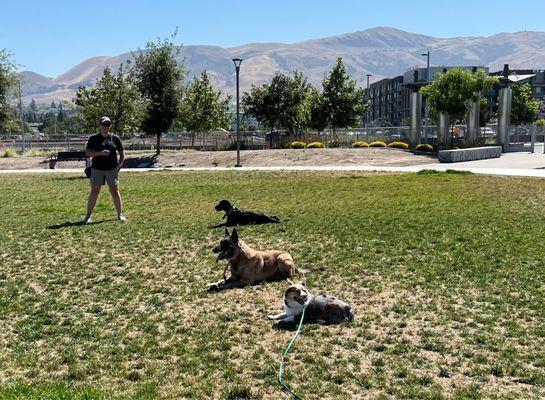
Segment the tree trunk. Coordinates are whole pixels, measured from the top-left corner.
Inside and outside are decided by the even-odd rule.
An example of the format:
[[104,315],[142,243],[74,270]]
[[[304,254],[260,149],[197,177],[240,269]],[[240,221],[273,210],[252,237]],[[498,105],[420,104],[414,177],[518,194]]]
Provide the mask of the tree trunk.
[[156,134],[156,140],[157,138],[156,145],[156,156],[160,155],[161,135],[161,133],[157,133],[159,134]]
[[195,132],[191,132],[191,149],[194,149],[195,141],[195,134],[196,136]]
[[273,147],[273,129],[271,129],[270,136],[270,142],[269,144],[271,150]]

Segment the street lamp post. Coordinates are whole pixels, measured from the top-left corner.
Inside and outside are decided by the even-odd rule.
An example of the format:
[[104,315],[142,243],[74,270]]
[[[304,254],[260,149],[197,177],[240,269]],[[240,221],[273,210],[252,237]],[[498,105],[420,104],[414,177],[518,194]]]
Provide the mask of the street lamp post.
[[235,66],[236,72],[236,106],[237,124],[236,128],[237,140],[237,162],[235,167],[241,167],[240,158],[240,123],[239,100],[239,77],[240,65],[243,60],[239,58],[232,59]]
[[[366,74],[367,82],[366,88],[366,92],[368,100],[370,100],[370,92],[369,94],[370,80],[371,74]],[[366,134],[369,135],[369,125],[370,113],[370,109],[367,110],[366,125]]]
[[23,111],[21,95],[21,83],[19,80],[18,86],[19,90],[18,95],[19,93],[19,114],[21,133],[21,140],[22,138],[21,147],[22,145],[21,152],[24,154],[26,150],[25,141],[25,133],[24,128]]
[[[424,134],[426,143],[428,143],[428,135],[429,113],[429,101],[427,97],[425,100],[425,121]],[[429,50],[425,53],[420,54],[427,57],[426,79],[426,82],[430,82],[429,72],[430,68],[430,52]]]

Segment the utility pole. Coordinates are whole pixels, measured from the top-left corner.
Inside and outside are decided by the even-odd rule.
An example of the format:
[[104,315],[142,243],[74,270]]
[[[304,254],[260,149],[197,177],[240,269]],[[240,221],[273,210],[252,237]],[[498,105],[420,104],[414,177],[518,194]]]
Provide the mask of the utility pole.
[[236,103],[237,125],[236,131],[237,137],[237,162],[235,167],[241,167],[240,156],[240,120],[239,97],[239,77],[240,65],[243,60],[239,58],[236,58],[232,60],[235,66],[236,72]]
[[19,111],[20,123],[21,131],[22,143],[22,147],[21,151],[23,154],[26,150],[25,145],[25,139],[24,134],[25,136],[24,127],[23,112],[22,107],[21,88],[21,84],[20,79],[18,83],[19,91]]
[[[426,143],[428,142],[428,135],[429,113],[429,101],[427,97],[426,96],[425,103],[425,120],[424,135]],[[430,51],[428,50],[427,52],[422,54],[422,56],[426,56],[427,58],[426,78],[426,82],[430,83],[430,78],[429,74],[430,70]]]
[[[370,89],[370,77],[373,75],[369,74],[366,74],[367,80],[366,92],[368,100],[370,100],[369,87]],[[368,136],[370,114],[370,109],[367,110],[366,125],[366,133]]]

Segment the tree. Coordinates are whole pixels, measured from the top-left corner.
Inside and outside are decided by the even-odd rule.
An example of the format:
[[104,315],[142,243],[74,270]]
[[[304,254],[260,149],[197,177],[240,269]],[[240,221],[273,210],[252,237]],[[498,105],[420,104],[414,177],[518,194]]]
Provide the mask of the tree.
[[50,108],[55,109],[53,108],[57,108],[57,106],[53,100],[50,105]]
[[540,107],[540,101],[533,98],[530,85],[526,83],[522,84],[514,84],[512,87],[512,99],[511,122],[512,125],[530,124],[536,121],[538,118]]
[[62,102],[59,102],[57,116],[57,120],[59,123],[63,123],[66,117],[66,115],[63,109],[63,107]]
[[39,131],[48,134],[55,134],[61,131],[58,126],[57,124],[57,120],[56,116],[53,112],[49,112],[44,116],[43,121],[39,127],[38,126]]
[[483,96],[480,100],[480,115],[479,119],[480,125],[481,127],[485,127],[487,124],[492,118],[493,117],[493,113],[489,111],[488,104],[488,100],[485,98]]
[[287,88],[284,101],[284,108],[280,118],[280,124],[292,133],[299,132],[308,127],[310,122],[311,112],[311,96],[316,90],[306,79],[301,72],[295,71],[292,79],[288,77]]
[[497,81],[497,77],[488,77],[484,71],[480,70],[474,73],[458,68],[454,68],[442,73],[438,74],[436,80],[427,86],[421,89],[422,93],[428,96],[428,100],[430,105],[430,112],[434,114],[439,113],[444,113],[448,115],[451,120],[463,119],[469,111],[472,102],[479,101],[482,92],[491,88]]
[[309,127],[317,130],[321,132],[326,128],[327,128],[328,122],[326,114],[324,113],[323,98],[321,93],[315,88],[313,88],[310,93],[310,116]]
[[123,72],[123,66],[121,65],[116,76],[113,75],[108,67],[104,68],[103,75],[96,83],[95,87],[91,88],[87,88],[83,86],[77,89],[76,94],[75,103],[78,111],[82,117],[82,128],[91,132],[96,132],[98,128],[98,122],[101,117],[106,115],[110,117],[112,121],[112,132],[121,133],[131,133],[135,132],[139,129],[144,109],[144,105],[136,86],[130,74],[126,75]]
[[272,100],[270,95],[269,84],[264,84],[260,86],[252,85],[250,91],[243,94],[242,100],[242,104],[245,114],[254,117],[259,123],[263,124],[270,130],[271,134],[278,125],[280,117],[278,108]]
[[15,63],[10,52],[4,49],[0,49],[0,132],[12,132],[17,125],[17,119],[13,110],[10,104],[10,101],[12,97],[12,92],[18,81],[18,79],[15,71],[16,69]]
[[347,127],[357,124],[360,117],[366,112],[368,105],[364,100],[364,96],[365,92],[363,88],[358,88],[355,81],[348,74],[342,58],[338,57],[336,66],[330,72],[328,76],[323,79],[323,91],[321,101],[321,113],[335,134],[336,129]]
[[214,90],[210,82],[207,72],[203,71],[199,80],[196,76],[186,90],[184,98],[182,101],[180,114],[181,124],[190,132],[194,134],[197,132],[207,133],[213,130],[221,128],[227,128],[229,124],[228,115],[227,113],[230,96],[222,98],[222,92]]
[[295,71],[293,78],[284,74],[279,73],[274,76],[270,83],[259,86],[252,86],[250,92],[244,93],[242,101],[246,114],[254,117],[261,123],[265,124],[272,133],[276,129],[282,127],[293,133],[302,130],[308,126],[311,114],[311,95],[314,88],[307,81],[305,77],[299,72]]
[[31,102],[28,108],[28,112],[27,110],[24,115],[24,119],[30,123],[37,123],[38,121],[37,106],[35,100],[32,98]]
[[183,81],[186,73],[182,65],[178,64],[176,58],[181,48],[175,46],[172,41],[176,37],[176,32],[171,39],[159,39],[155,42],[148,42],[145,51],[140,50],[135,56],[135,63],[133,71],[139,91],[147,103],[146,110],[142,124],[143,131],[148,134],[156,136],[157,140],[156,153],[160,155],[160,142],[162,134],[168,130],[179,113],[183,87]]

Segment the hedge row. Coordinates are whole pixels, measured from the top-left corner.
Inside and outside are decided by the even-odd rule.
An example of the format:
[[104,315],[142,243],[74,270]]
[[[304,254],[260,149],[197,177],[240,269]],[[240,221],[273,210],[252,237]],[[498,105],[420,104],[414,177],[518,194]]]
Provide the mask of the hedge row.
[[[382,141],[376,141],[369,143],[362,141],[357,141],[351,144],[353,148],[381,147],[382,148],[388,147],[390,148],[409,149],[409,145],[407,143],[399,141],[395,141],[388,144]],[[317,148],[326,148],[326,145],[322,142],[315,142],[307,143],[299,141],[295,141],[290,143],[289,143],[288,147],[292,149]],[[416,151],[429,152],[433,152],[433,146],[426,144],[418,144],[415,149]]]

